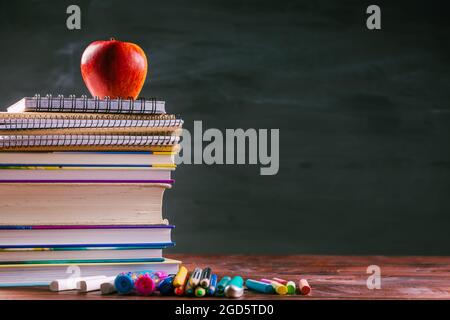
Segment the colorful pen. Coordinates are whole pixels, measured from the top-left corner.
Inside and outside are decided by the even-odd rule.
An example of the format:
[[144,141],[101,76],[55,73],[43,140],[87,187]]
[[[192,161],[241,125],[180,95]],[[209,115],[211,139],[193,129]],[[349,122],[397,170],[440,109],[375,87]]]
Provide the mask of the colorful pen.
[[202,273],[202,269],[197,267],[192,273],[190,278],[189,281],[190,285],[194,287],[198,286],[199,282],[200,282]]
[[212,273],[211,268],[207,267],[202,270],[201,279],[199,283],[200,286],[206,289],[208,288],[210,284],[211,278]]
[[173,281],[173,286],[175,287],[179,287],[185,284],[187,276],[188,276],[188,271],[186,267],[182,266],[180,266],[179,270],[175,277]]
[[216,274],[212,274],[209,288],[208,289],[208,295],[213,296],[215,294],[216,290],[217,280],[217,276]]

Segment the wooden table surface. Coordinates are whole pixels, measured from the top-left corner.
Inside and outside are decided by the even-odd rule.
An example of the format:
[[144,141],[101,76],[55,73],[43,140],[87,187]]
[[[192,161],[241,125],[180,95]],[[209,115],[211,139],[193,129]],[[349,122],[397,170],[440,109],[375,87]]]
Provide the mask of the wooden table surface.
[[[309,281],[312,288],[312,294],[308,296],[286,296],[257,294],[247,290],[241,299],[450,299],[450,257],[397,257],[375,256],[334,256],[292,255],[288,256],[234,255],[202,255],[172,254],[167,257],[182,260],[190,271],[195,266],[205,267],[209,265],[218,276],[229,275],[240,275],[245,279],[250,278],[254,279],[276,277],[297,280],[301,276]],[[156,296],[148,297],[111,295],[103,296],[96,292],[85,294],[79,294],[73,291],[56,293],[51,292],[43,287],[32,287],[28,288],[0,288],[0,299],[160,299],[183,299],[179,297],[160,297]],[[381,289],[368,289],[366,283],[369,276],[366,269],[371,265],[376,265],[380,267],[381,275]]]

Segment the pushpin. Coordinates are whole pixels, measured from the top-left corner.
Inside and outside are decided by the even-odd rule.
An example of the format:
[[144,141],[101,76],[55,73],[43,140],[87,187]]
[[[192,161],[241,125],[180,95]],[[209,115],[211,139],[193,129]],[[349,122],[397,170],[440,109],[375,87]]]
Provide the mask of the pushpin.
[[307,295],[311,292],[311,288],[307,280],[305,279],[300,279],[299,284],[299,290],[302,295]]
[[238,298],[242,296],[244,292],[243,283],[243,278],[239,276],[234,276],[228,283],[225,289],[225,296],[229,298]]
[[136,272],[132,272],[122,273],[117,276],[114,282],[114,285],[116,289],[119,294],[127,294],[131,292],[135,289],[135,282],[140,275],[148,274],[154,272],[151,270],[147,270],[149,271]]
[[212,274],[209,288],[208,289],[208,295],[213,296],[215,294],[216,290],[217,280],[217,276],[216,274]]
[[260,281],[249,279],[247,279],[245,283],[246,287],[251,290],[262,293],[275,293],[275,291],[272,285],[268,283]]
[[293,295],[291,294],[295,294],[296,290],[296,286],[294,281],[288,281],[286,285],[286,286],[288,290],[288,294]]
[[158,271],[156,272],[148,273],[140,275],[136,279],[134,284],[136,292],[137,293],[141,295],[151,295],[155,290],[159,283],[169,276],[168,275],[167,273],[163,271]]
[[179,270],[175,277],[173,281],[173,286],[176,287],[184,286],[186,279],[188,275],[188,271],[186,267],[182,266],[180,266]]
[[143,274],[145,275],[140,275],[136,280],[134,286],[135,284],[135,289],[138,294],[146,296],[146,295],[150,295],[155,291],[156,285],[156,276],[152,274]]
[[202,269],[197,267],[192,273],[190,278],[189,281],[190,285],[193,287],[199,286],[197,285],[199,284],[201,277],[202,273]]
[[201,297],[205,296],[206,292],[205,288],[204,288],[200,286],[198,286],[195,290],[195,296],[197,297]]
[[226,287],[231,279],[232,278],[228,276],[224,276],[219,282],[217,285],[217,287],[216,294],[219,295],[219,296],[224,294],[225,287]]
[[212,273],[211,268],[207,267],[208,268],[204,268],[201,275],[201,281],[200,279],[199,285],[206,289],[209,287]]

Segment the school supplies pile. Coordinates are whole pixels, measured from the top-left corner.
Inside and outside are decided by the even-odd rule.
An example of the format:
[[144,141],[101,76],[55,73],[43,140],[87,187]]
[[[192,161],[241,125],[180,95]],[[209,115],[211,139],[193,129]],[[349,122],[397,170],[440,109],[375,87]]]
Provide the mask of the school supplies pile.
[[126,100],[120,99],[54,96],[36,97],[24,98],[0,114],[0,286],[19,285],[47,285],[54,279],[65,279],[73,274],[87,277],[101,275],[105,277],[115,276],[120,272],[131,270],[139,271],[154,270],[176,273],[180,262],[163,258],[162,250],[175,244],[171,240],[172,225],[162,217],[162,203],[164,191],[171,188],[174,181],[171,176],[175,166],[174,158],[179,149],[179,138],[183,121],[174,115],[166,114],[164,101],[153,99]]
[[285,280],[280,278],[276,278],[268,279],[263,278],[259,280],[248,279],[244,282],[247,289],[260,293],[271,294],[287,295],[285,294],[293,295],[297,293],[297,292],[302,295],[307,295],[311,293],[311,287],[306,279],[301,278],[298,283],[298,290],[297,290],[295,281]]
[[[151,270],[145,271],[137,271],[121,273],[112,281],[107,279],[88,279],[87,283],[92,282],[91,289],[97,286],[97,290],[101,290],[102,294],[109,294],[113,293],[124,294],[134,294],[148,296],[152,294],[200,297],[211,296],[233,298],[238,298],[244,294],[244,285],[242,277],[238,276],[233,277],[225,276],[219,281],[217,275],[212,273],[211,268],[207,267],[203,269],[197,267],[190,273],[185,266],[180,266],[178,272],[171,274],[160,271],[155,272]],[[97,283],[103,281],[106,282],[98,286]]]

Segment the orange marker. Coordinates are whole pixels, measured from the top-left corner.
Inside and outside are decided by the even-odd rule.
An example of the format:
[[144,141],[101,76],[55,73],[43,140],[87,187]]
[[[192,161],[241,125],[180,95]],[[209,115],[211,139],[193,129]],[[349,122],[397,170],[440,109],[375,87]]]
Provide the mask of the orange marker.
[[299,290],[302,295],[307,295],[311,292],[311,288],[306,279],[300,279],[299,284]]
[[187,277],[188,271],[186,267],[182,266],[180,266],[179,270],[175,277],[173,281],[173,286],[175,287],[179,287],[185,284]]

